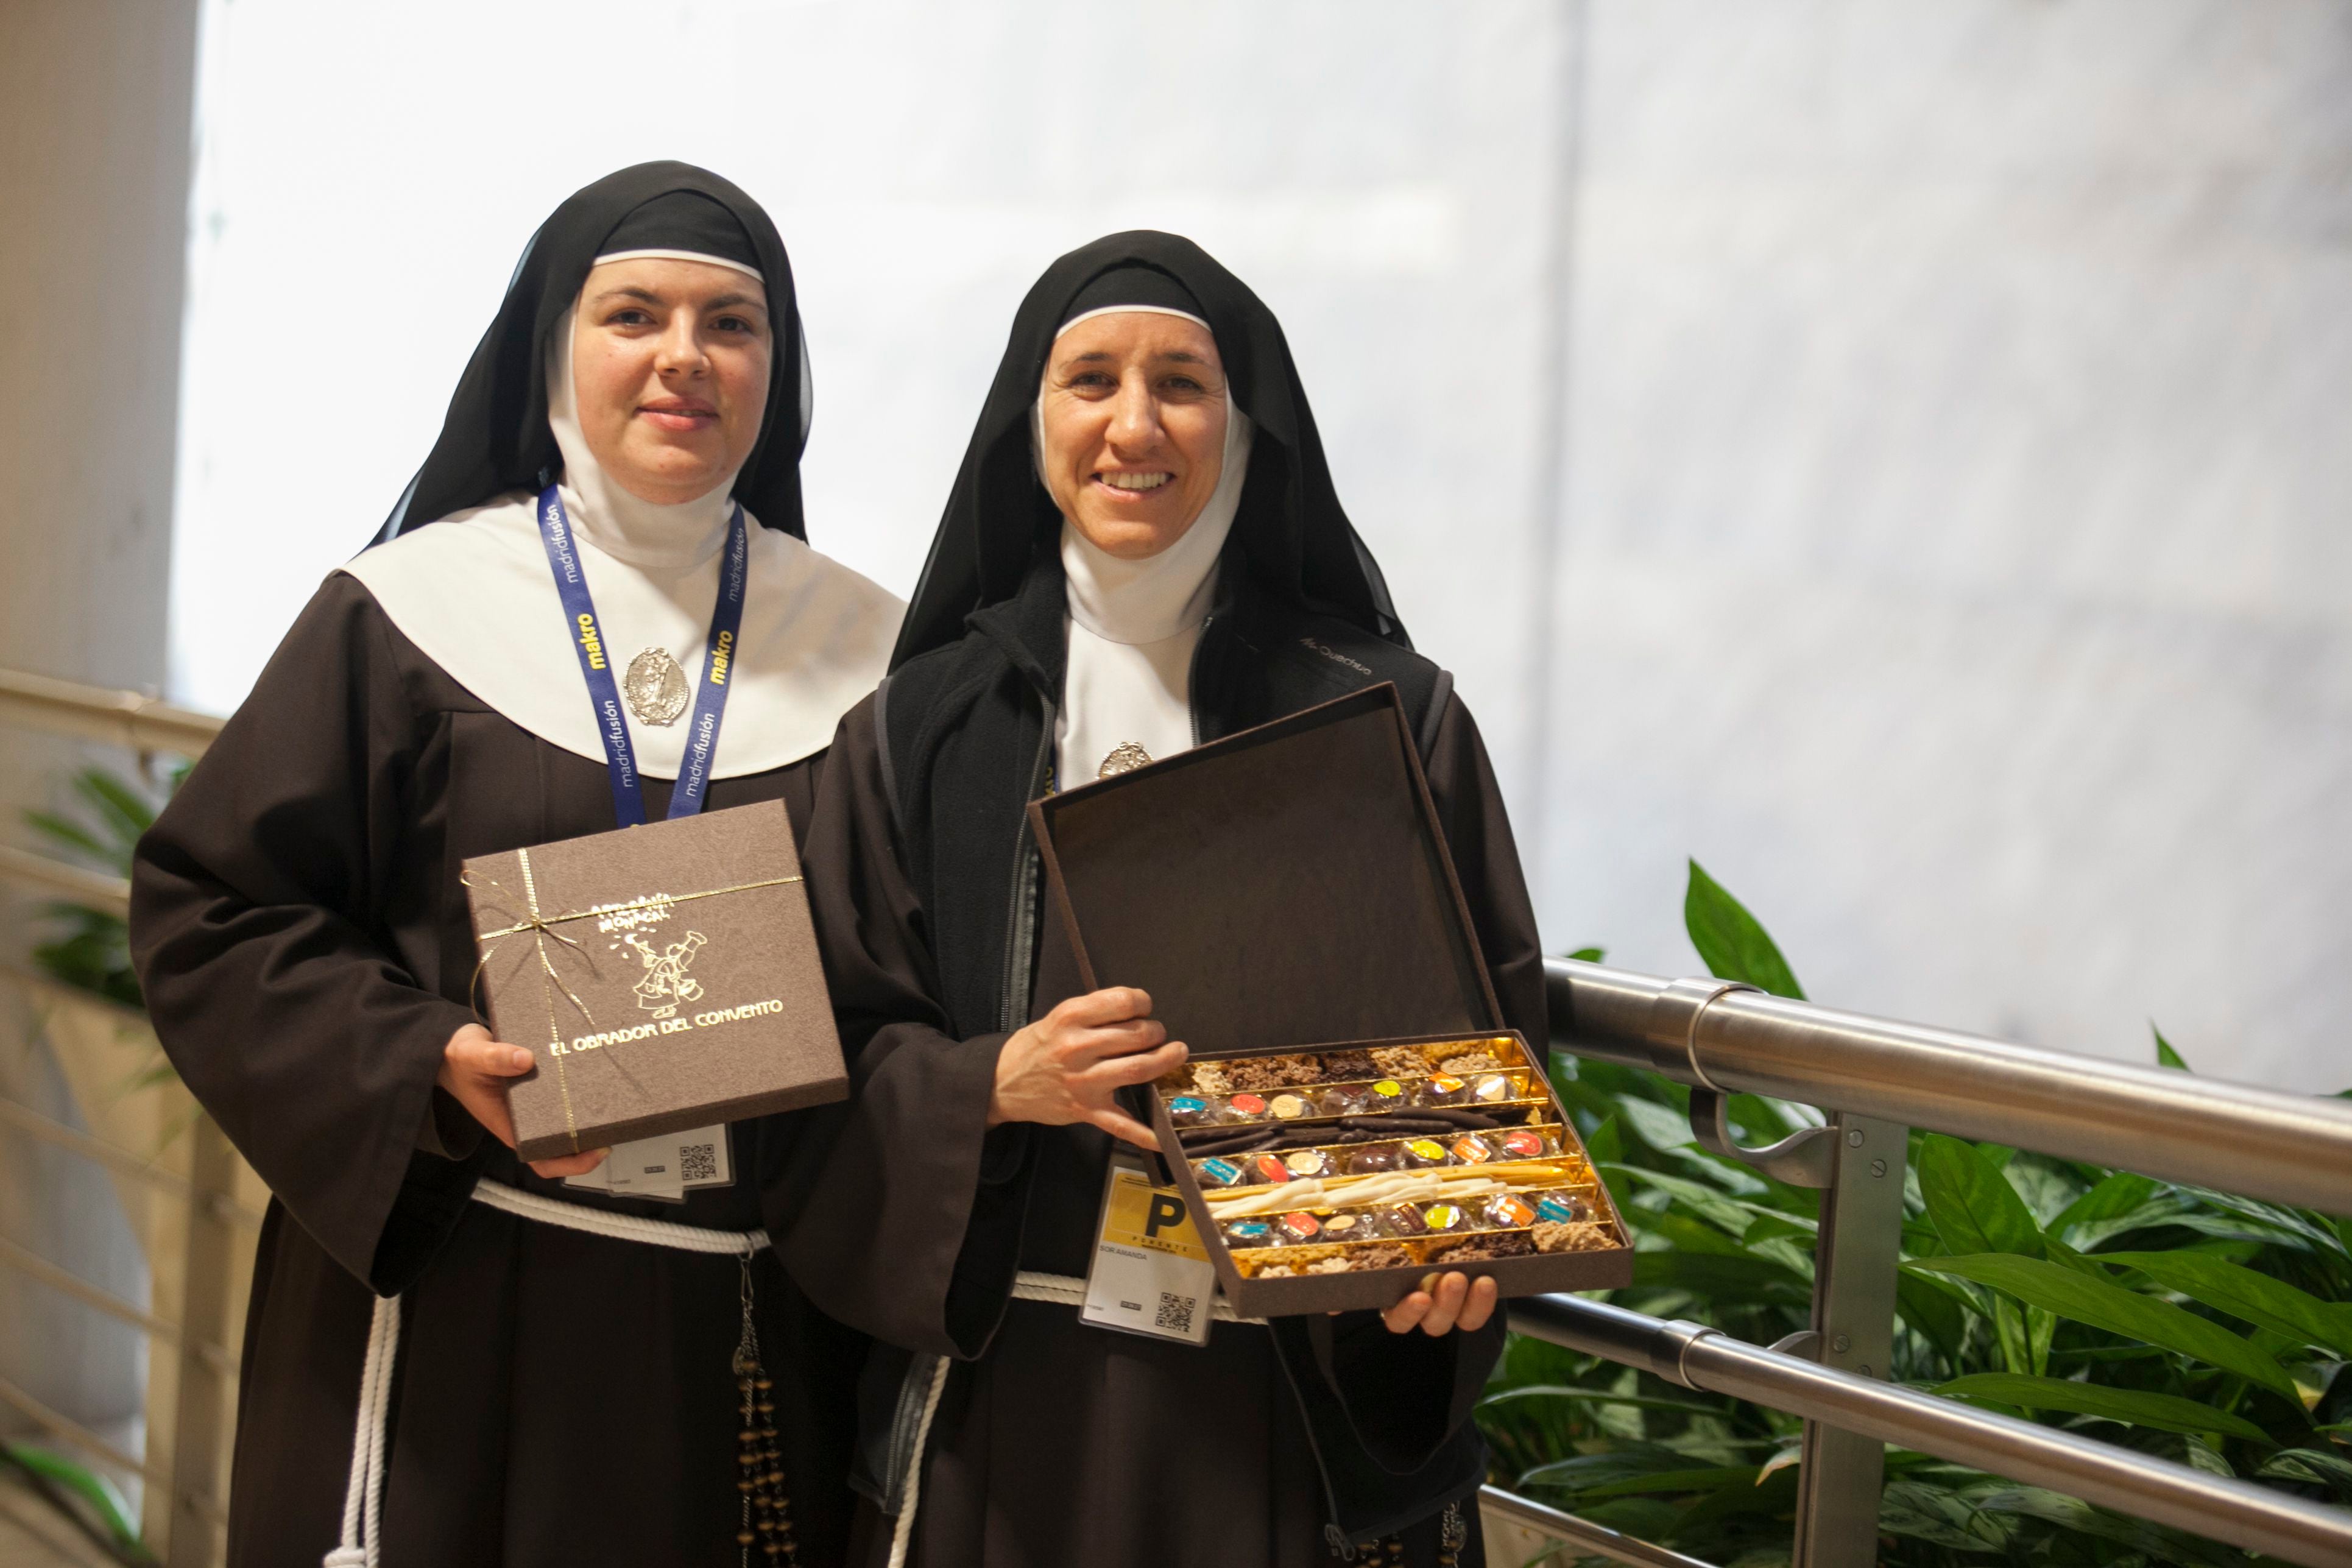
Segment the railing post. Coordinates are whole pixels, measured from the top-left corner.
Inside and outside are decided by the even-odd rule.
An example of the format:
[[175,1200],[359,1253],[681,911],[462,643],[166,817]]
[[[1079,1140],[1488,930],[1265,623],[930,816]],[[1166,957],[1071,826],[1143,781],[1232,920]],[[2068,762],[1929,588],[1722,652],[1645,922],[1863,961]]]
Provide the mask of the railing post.
[[[1830,1124],[1835,1134],[1835,1172],[1821,1209],[1812,1318],[1817,1359],[1828,1368],[1885,1380],[1890,1369],[1902,1226],[1908,1129],[1896,1123],[1839,1112]],[[1878,1518],[1884,1474],[1884,1443],[1809,1419],[1803,1429],[1793,1561],[1796,1568],[1871,1568],[1877,1559]]]
[[210,1568],[215,1560],[214,1521],[220,1512],[217,1494],[229,1396],[226,1372],[203,1352],[228,1342],[234,1251],[229,1222],[222,1208],[233,1190],[236,1162],[232,1145],[209,1117],[199,1113],[191,1127],[192,1146],[175,1421],[171,1469],[173,1498],[167,1568]]

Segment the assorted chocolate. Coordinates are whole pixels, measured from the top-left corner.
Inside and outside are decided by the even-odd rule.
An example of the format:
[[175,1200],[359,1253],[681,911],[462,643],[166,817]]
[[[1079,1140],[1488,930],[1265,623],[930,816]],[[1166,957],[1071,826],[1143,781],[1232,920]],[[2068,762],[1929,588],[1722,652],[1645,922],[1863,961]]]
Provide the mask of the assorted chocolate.
[[1577,1142],[1559,1121],[1538,1066],[1514,1039],[1499,1039],[1197,1061],[1158,1085],[1167,1113],[1236,1267],[1254,1279],[1405,1268],[1622,1247]]

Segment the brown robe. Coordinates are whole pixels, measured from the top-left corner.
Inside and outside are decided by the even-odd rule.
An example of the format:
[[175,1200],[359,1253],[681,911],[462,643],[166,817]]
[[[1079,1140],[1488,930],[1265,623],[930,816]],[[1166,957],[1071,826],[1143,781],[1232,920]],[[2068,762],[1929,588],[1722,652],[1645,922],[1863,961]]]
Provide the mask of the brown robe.
[[[246,1336],[229,1528],[231,1568],[314,1568],[338,1538],[373,1292],[404,1296],[381,1536],[386,1568],[577,1568],[589,1563],[737,1564],[737,1410],[730,1361],[740,1333],[739,1263],[554,1228],[468,1201],[483,1176],[579,1205],[717,1230],[777,1229],[775,1179],[796,1132],[790,1117],[732,1127],[733,1184],[668,1203],[615,1198],[535,1177],[434,1084],[446,1040],[473,1016],[465,999],[476,958],[458,871],[463,858],[612,828],[605,767],[546,743],[485,706],[405,639],[358,582],[337,574],[306,608],[241,708],[142,844],[134,879],[133,942],[151,1014],[170,1058],[195,1095],[271,1187]],[[771,1253],[752,1267],[764,1363],[777,1383],[790,1493],[805,1566],[839,1562],[845,1548],[850,1405],[864,1342],[813,1310]],[[821,769],[818,757],[711,784],[710,809],[782,798],[804,833]],[[648,812],[666,808],[668,784],[647,780]]]
[[[1335,1562],[1323,1484],[1286,1373],[1268,1328],[1222,1321],[1203,1349],[1085,1326],[1072,1307],[1004,1297],[1013,1268],[1085,1276],[1112,1140],[1093,1127],[984,1126],[1002,1033],[955,1039],[938,994],[930,927],[900,859],[870,700],[846,716],[827,763],[807,860],[829,980],[857,1087],[781,1249],[824,1310],[897,1347],[954,1358],[932,1421],[908,1562],[931,1568],[1036,1568],[1118,1563],[1126,1568],[1306,1568]],[[1428,752],[1429,780],[1507,1023],[1540,1040],[1545,1016],[1538,931],[1498,789],[1469,713],[1449,698]],[[1501,1333],[1393,1336],[1370,1313],[1312,1321],[1329,1380],[1371,1451],[1416,1455],[1468,1416]],[[1058,919],[1043,920],[1031,1018],[1082,988]],[[860,1510],[858,1562],[886,1563],[894,1522],[868,1503]],[[1404,1531],[1404,1562],[1438,1562],[1440,1520]],[[1464,1563],[1481,1562],[1474,1505],[1468,1516]],[[867,1388],[870,1418],[892,1391]],[[868,1495],[889,1478],[862,1476]]]

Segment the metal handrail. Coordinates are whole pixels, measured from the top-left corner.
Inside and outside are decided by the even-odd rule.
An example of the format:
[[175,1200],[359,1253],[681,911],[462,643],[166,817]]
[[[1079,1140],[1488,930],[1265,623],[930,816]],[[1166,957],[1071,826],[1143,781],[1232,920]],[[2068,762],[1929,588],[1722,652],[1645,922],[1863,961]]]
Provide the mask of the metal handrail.
[[1507,1303],[1511,1329],[1573,1350],[1639,1368],[1682,1387],[1727,1394],[1996,1474],[2032,1480],[2084,1500],[2315,1568],[2336,1568],[2352,1560],[2352,1511],[2305,1501],[2284,1492],[2221,1477],[1942,1397],[1825,1367],[1796,1356],[1752,1345],[1693,1322],[1666,1321],[1573,1296],[1520,1298]]
[[14,1100],[0,1097],[0,1124],[42,1142],[74,1152],[125,1177],[152,1185],[181,1204],[202,1204],[215,1216],[257,1234],[266,1216],[223,1194],[199,1194],[187,1181],[146,1158],[61,1123]]
[[1554,1045],[1571,1053],[1646,1068],[1696,1088],[1756,1093],[2342,1215],[2352,1215],[2352,1102],[2293,1094],[1875,1017],[1721,986],[1720,983],[1671,980],[1571,960],[1549,960],[1546,965]]
[[0,879],[39,891],[60,895],[73,901],[128,920],[131,884],[127,879],[88,869],[9,846],[0,845]]
[[26,672],[0,669],[0,722],[22,724],[56,733],[93,740],[139,752],[166,752],[194,758],[203,754],[225,722],[215,716],[176,707],[142,693],[95,686]]

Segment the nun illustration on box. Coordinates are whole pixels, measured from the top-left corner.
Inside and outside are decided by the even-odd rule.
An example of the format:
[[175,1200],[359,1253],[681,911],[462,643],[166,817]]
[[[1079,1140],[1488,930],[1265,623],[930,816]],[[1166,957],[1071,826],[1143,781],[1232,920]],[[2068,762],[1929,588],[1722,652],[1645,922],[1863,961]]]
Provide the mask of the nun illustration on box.
[[1501,799],[1475,726],[1442,669],[1412,652],[1377,568],[1342,511],[1282,331],[1248,288],[1186,239],[1141,231],[1108,237],[1055,261],[1022,303],[882,689],[844,720],[822,786],[808,861],[827,977],[851,1058],[852,1100],[820,1113],[832,1129],[777,1245],[823,1309],[881,1340],[861,1385],[859,1554],[872,1564],[1288,1568],[1340,1561],[1431,1565],[1481,1562],[1475,1502],[1486,1457],[1469,1413],[1502,1345],[1493,1283],[1450,1273],[1385,1313],[1217,1323],[1205,1346],[1087,1327],[1077,1311],[1114,1148],[1152,1139],[1112,1098],[1183,1061],[1135,989],[1083,993],[1063,924],[1047,912],[1024,807],[1059,782],[1090,781],[1384,680],[1400,687],[1507,1024],[1541,1038],[1545,1005],[1536,927]]
[[[597,181],[565,201],[536,233],[454,396],[440,438],[376,544],[327,579],[139,851],[132,941],[153,1023],[182,1078],[272,1188],[248,1311],[228,1535],[233,1566],[744,1563],[833,1562],[847,1531],[848,1413],[860,1342],[814,1311],[756,1233],[773,1226],[788,1117],[675,1138],[664,1157],[517,1162],[503,1088],[531,1058],[476,1024],[467,996],[476,957],[459,868],[465,858],[613,829],[618,822],[782,798],[803,829],[836,721],[878,679],[902,615],[896,598],[805,545],[798,471],[811,395],[791,269],[770,217],[735,185],[683,163],[646,163]],[[689,747],[685,675],[729,657],[728,699]],[[596,670],[619,683],[591,703]]]

